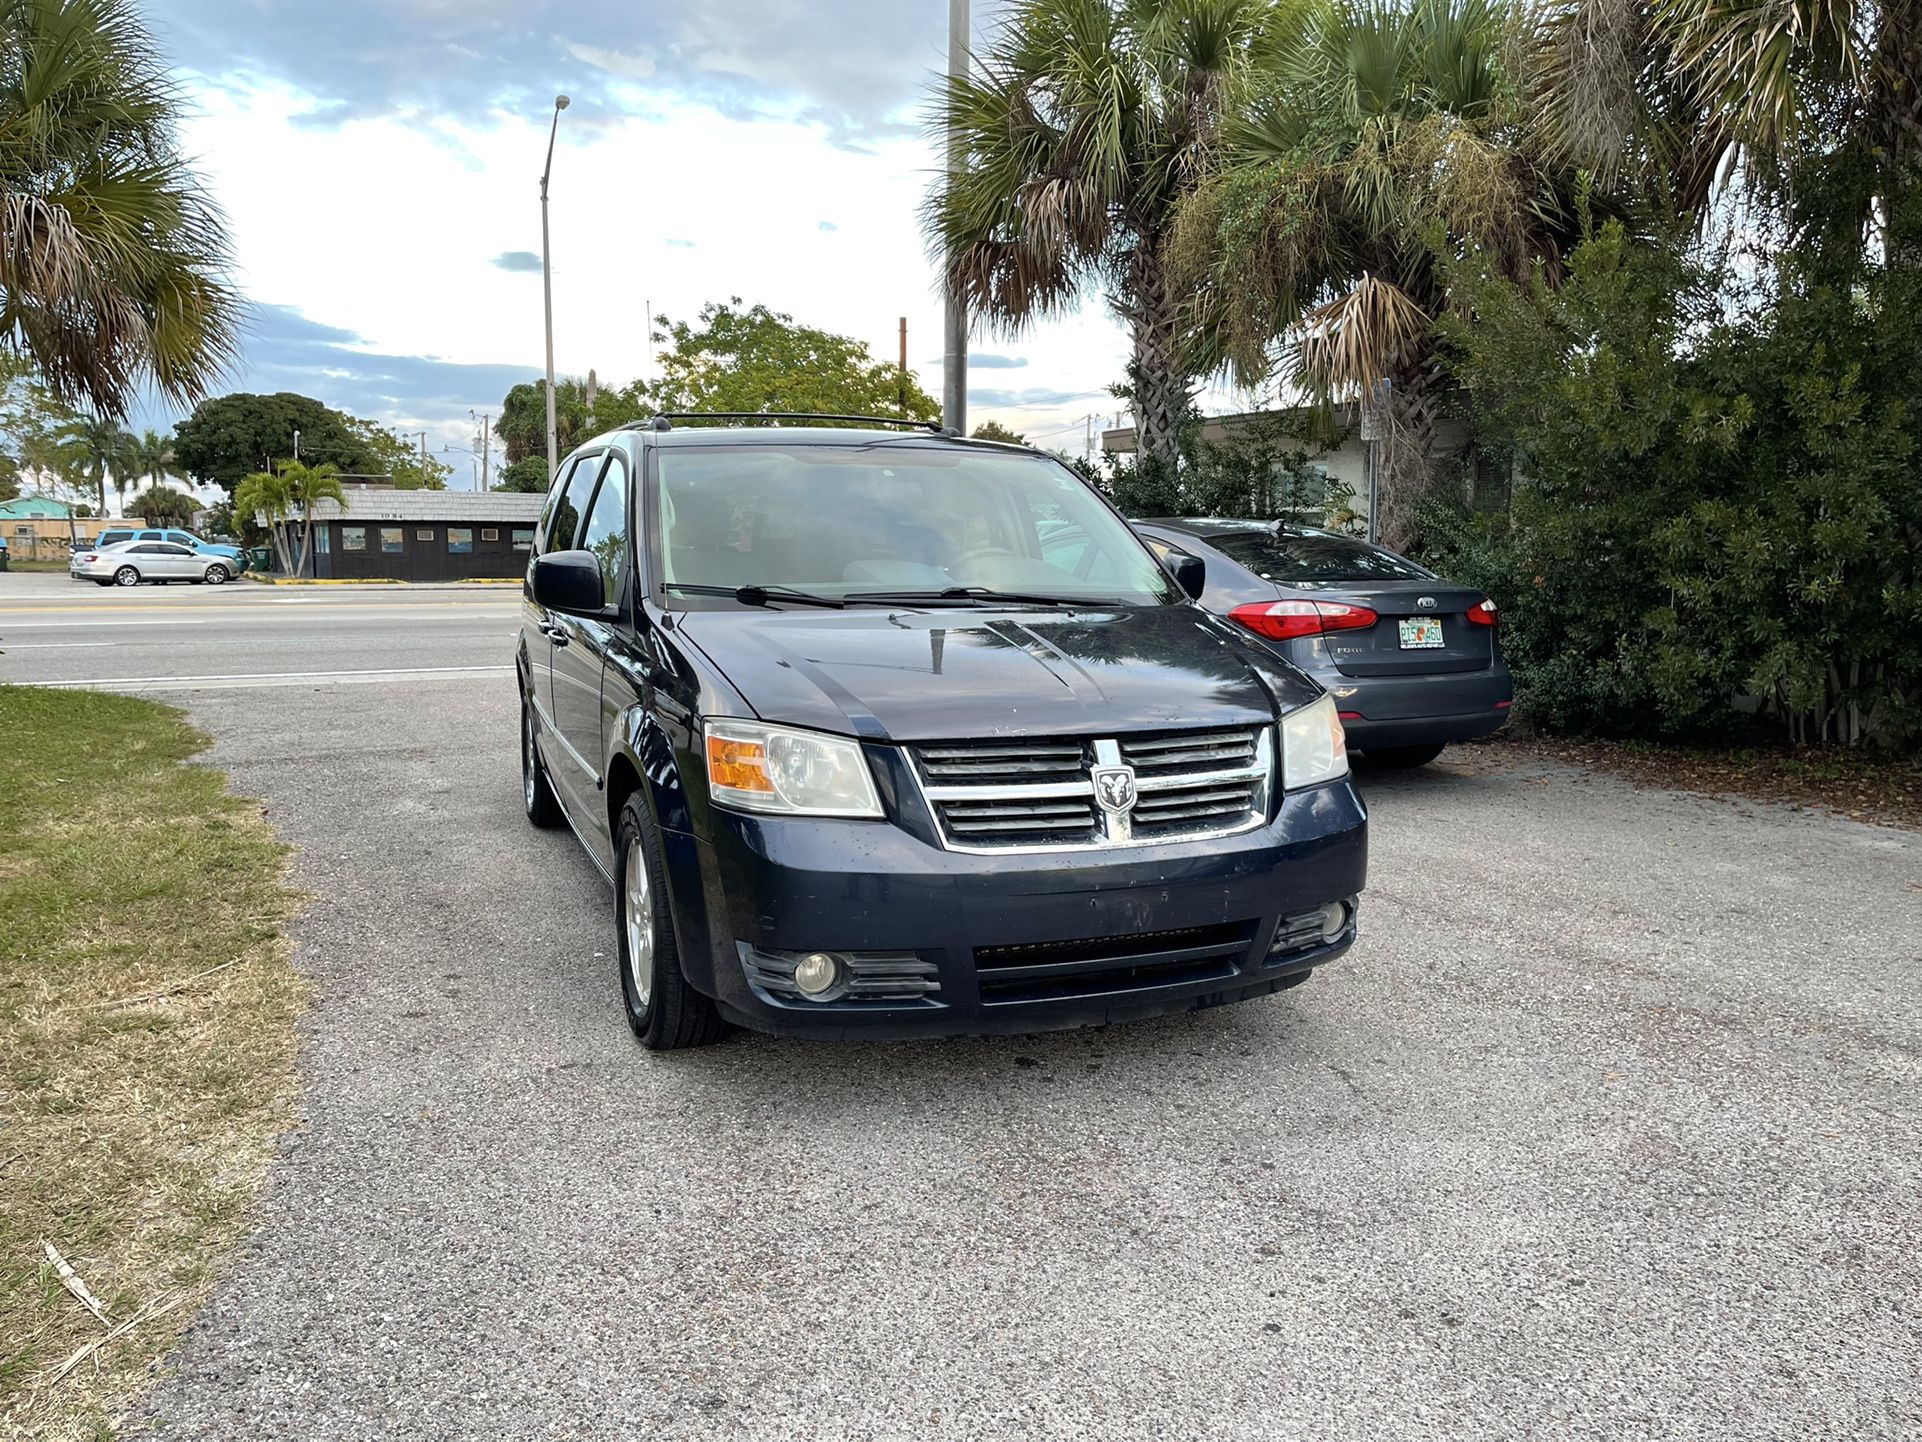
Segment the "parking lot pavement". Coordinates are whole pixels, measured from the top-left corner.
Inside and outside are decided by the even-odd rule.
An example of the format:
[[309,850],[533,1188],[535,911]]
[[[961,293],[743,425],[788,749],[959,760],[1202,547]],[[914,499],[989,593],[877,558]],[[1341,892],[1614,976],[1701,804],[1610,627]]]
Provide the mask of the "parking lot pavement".
[[1367,779],[1375,848],[1359,946],[1304,988],[1260,1002],[1161,1022],[1026,1040],[825,1047],[746,1037],[704,1052],[651,1056],[633,1046],[618,1010],[608,893],[570,837],[531,831],[519,815],[511,676],[482,674],[173,692],[219,740],[213,757],[301,849],[295,878],[317,898],[297,929],[299,962],[319,983],[306,1029],[304,1119],[276,1164],[254,1236],[183,1345],[148,1417],[161,1438],[1705,1438],[1889,1437],[1921,1434],[1922,841],[1838,820],[1662,794],[1540,765],[1506,773],[1475,763]]

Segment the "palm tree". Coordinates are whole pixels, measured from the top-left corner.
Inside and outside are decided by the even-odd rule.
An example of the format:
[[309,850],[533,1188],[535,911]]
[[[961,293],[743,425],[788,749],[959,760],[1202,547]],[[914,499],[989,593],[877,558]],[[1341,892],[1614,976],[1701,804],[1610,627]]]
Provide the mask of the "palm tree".
[[291,480],[284,474],[269,470],[247,474],[235,488],[232,508],[237,518],[259,518],[268,531],[283,575],[297,575],[288,548],[284,525],[294,512]]
[[1880,237],[1899,260],[1898,222],[1912,211],[1922,171],[1922,0],[1559,0],[1540,9],[1532,47],[1537,69],[1534,85],[1547,131],[1570,158],[1604,176],[1620,163],[1654,165],[1686,208],[1707,220],[1717,185],[1736,185],[1787,220],[1792,239],[1826,238],[1858,257]]
[[[271,534],[283,571],[295,577],[304,574],[310,553],[315,510],[320,501],[332,499],[345,511],[348,502],[336,466],[329,462],[310,467],[298,462],[286,462],[277,470],[250,474],[236,487],[233,506],[237,516],[262,516]],[[289,523],[299,519],[299,543],[291,551],[287,530]]]
[[128,482],[135,473],[135,438],[114,421],[96,415],[78,417],[62,429],[62,447],[76,469],[94,482],[99,515],[106,516],[105,487],[107,476],[112,474],[123,508]]
[[1169,251],[1177,205],[1199,180],[1207,146],[1269,54],[1281,12],[1271,0],[1018,0],[968,76],[948,79],[933,108],[929,128],[956,141],[955,165],[924,205],[924,225],[951,287],[988,326],[1015,333],[1036,319],[1069,311],[1090,290],[1100,291],[1130,331],[1129,388],[1143,459],[1170,467],[1196,382],[1217,365],[1199,296],[1182,294],[1171,272]]
[[136,474],[151,485],[158,486],[167,479],[181,476],[183,472],[176,462],[170,439],[149,428],[130,445],[130,458]]
[[0,0],[0,346],[26,355],[58,398],[85,403],[101,416],[122,417],[145,382],[177,404],[200,398],[234,352],[239,301],[224,277],[229,256],[221,218],[179,154],[172,129],[178,103],[175,86],[129,0]]
[[1538,257],[1553,265],[1575,230],[1574,171],[1556,165],[1531,136],[1525,106],[1502,61],[1514,37],[1507,13],[1485,0],[1313,0],[1277,57],[1269,89],[1224,129],[1209,175],[1182,206],[1175,250],[1187,285],[1218,297],[1221,348],[1239,381],[1253,387],[1278,376],[1283,393],[1358,403],[1382,426],[1380,527],[1393,545],[1410,539],[1410,508],[1428,481],[1443,384],[1436,322],[1448,305],[1447,262],[1471,252],[1508,274],[1523,275]]

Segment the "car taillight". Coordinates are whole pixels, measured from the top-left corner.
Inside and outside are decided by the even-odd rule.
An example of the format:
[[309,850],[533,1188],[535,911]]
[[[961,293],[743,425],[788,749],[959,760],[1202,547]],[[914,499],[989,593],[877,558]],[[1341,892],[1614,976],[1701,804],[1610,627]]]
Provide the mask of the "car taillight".
[[1364,629],[1375,624],[1379,616],[1371,608],[1346,603],[1297,600],[1283,600],[1269,603],[1250,603],[1235,607],[1228,613],[1230,618],[1259,635],[1270,639],[1284,640],[1341,630]]
[[1485,599],[1478,604],[1470,607],[1466,613],[1466,619],[1471,623],[1492,628],[1498,626],[1498,609],[1492,600]]

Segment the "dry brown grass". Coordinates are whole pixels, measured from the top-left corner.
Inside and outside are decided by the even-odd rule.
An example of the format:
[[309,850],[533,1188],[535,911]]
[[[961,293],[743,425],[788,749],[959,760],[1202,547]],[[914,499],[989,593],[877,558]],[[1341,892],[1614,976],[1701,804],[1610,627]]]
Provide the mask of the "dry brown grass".
[[[284,881],[286,853],[250,802],[227,794],[221,773],[183,763],[207,743],[175,710],[131,698],[0,686],[0,1430],[49,1442],[110,1436],[179,1334],[243,1231],[275,1138],[292,1117],[295,1020],[305,993],[288,960],[283,927],[299,901]],[[151,1313],[57,1379],[70,1357],[111,1333],[63,1284],[43,1248],[51,1241],[118,1326]]]

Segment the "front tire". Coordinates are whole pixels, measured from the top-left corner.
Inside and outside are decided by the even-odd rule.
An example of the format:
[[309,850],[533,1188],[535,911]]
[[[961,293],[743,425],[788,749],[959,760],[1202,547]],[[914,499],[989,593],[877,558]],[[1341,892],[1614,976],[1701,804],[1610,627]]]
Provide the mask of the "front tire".
[[140,580],[140,573],[133,566],[123,566],[116,571],[112,578],[112,583],[117,586],[128,587],[139,585]]
[[226,583],[230,578],[230,573],[225,565],[215,563],[207,568],[204,578],[207,584],[219,586]]
[[531,703],[523,696],[521,711],[521,745],[524,807],[528,820],[538,828],[551,829],[559,826],[564,818],[540,756],[536,738],[534,713]]
[[1426,765],[1438,758],[1445,749],[1445,743],[1415,746],[1363,748],[1362,753],[1370,763],[1380,767],[1396,769],[1412,769]]
[[643,1046],[651,1050],[675,1050],[712,1044],[726,1036],[730,1029],[711,999],[692,988],[682,972],[668,906],[667,873],[660,839],[639,792],[627,798],[620,817],[616,840],[617,951],[624,1008],[630,1027]]

